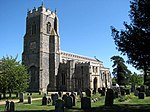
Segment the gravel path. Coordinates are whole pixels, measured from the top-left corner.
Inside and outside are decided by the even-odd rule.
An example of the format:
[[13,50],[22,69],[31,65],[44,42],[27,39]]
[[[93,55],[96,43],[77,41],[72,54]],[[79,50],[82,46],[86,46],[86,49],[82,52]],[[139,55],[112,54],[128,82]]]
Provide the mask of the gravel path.
[[[7,101],[11,101],[9,102],[13,101],[15,103],[19,102],[18,98],[17,100],[15,99],[10,99]],[[6,104],[6,101],[2,100],[4,101],[0,101],[0,105],[2,105]],[[32,98],[32,101],[39,100],[43,99],[41,98]],[[29,100],[25,99],[24,102],[27,102]]]

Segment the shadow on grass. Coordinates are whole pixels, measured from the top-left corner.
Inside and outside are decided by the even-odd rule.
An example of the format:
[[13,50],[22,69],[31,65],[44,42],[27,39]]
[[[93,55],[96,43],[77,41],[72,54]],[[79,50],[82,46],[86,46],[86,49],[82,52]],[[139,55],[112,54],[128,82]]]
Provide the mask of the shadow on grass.
[[[83,110],[79,108],[65,109],[65,112],[150,112],[150,104],[116,104],[112,106],[104,106],[94,107],[88,110]],[[54,112],[54,110],[25,110],[23,111],[15,111],[18,112]]]
[[112,106],[105,106],[95,107],[93,108],[89,111],[87,112],[150,112],[150,104],[116,104]]

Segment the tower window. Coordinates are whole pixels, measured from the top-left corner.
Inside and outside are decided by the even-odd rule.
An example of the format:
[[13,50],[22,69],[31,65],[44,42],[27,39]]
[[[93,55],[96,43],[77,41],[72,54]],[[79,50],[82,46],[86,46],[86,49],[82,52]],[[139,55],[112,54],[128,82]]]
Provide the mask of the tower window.
[[31,28],[31,32],[32,36],[34,34],[36,34],[36,25],[37,24],[33,23]]
[[49,21],[47,24],[47,33],[50,33],[51,25]]

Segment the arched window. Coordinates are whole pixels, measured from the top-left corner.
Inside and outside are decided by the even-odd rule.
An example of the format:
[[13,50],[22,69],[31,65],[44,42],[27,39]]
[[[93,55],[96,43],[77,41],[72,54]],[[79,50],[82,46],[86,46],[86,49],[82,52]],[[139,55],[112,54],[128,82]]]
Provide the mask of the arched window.
[[37,74],[36,67],[35,66],[31,66],[29,69],[30,79],[31,82],[35,82],[36,80],[36,74],[37,76],[36,72]]
[[51,27],[51,25],[49,21],[47,24],[47,33],[50,33]]
[[37,24],[33,23],[31,28],[31,32],[32,36],[34,34],[36,34],[36,25]]

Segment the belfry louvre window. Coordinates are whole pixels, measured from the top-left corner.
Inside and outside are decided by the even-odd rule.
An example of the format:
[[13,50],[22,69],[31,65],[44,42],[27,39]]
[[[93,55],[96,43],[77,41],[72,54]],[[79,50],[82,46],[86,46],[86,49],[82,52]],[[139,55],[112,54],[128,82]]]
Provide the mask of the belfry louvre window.
[[31,32],[32,36],[34,34],[36,34],[36,25],[37,24],[33,23],[31,28]]
[[50,33],[51,25],[49,21],[47,24],[47,33]]

